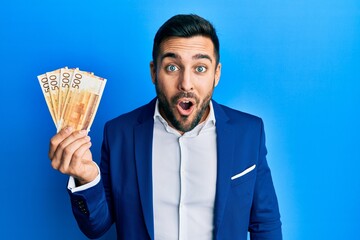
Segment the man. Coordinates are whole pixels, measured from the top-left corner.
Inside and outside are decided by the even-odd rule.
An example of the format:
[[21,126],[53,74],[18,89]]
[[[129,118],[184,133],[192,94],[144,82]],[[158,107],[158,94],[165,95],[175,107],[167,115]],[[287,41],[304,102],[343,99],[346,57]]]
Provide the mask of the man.
[[154,39],[153,60],[150,64],[151,76],[156,89],[157,97],[147,104],[108,122],[105,127],[100,168],[93,162],[90,150],[91,142],[85,131],[75,132],[66,127],[51,139],[49,154],[53,168],[71,176],[68,187],[74,214],[81,230],[90,238],[101,237],[115,221],[118,239],[185,239],[189,240],[210,239],[246,239],[249,230],[251,239],[282,239],[280,218],[277,201],[267,161],[263,124],[260,118],[225,107],[212,100],[213,91],[219,81],[221,69],[218,38],[214,28],[207,20],[195,15],[176,15],[167,21],[158,31]]

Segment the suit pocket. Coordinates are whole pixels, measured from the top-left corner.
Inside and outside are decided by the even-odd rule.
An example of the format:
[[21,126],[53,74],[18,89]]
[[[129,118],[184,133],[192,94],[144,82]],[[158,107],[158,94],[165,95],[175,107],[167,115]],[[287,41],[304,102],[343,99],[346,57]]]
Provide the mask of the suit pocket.
[[229,201],[232,201],[236,207],[234,211],[237,215],[241,215],[243,212],[247,212],[250,211],[253,195],[255,183],[256,181],[257,171],[253,170],[244,175],[233,180],[231,180],[230,194]]
[[231,180],[231,186],[234,187],[242,183],[252,180],[254,180],[256,176],[256,172],[257,171],[253,170],[244,175],[240,177],[234,178],[236,179]]

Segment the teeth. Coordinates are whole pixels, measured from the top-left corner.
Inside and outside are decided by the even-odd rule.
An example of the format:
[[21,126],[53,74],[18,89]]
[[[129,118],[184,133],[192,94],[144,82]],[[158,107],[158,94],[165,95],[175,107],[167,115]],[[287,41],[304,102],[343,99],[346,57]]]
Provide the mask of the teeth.
[[189,103],[191,101],[181,101],[184,103]]

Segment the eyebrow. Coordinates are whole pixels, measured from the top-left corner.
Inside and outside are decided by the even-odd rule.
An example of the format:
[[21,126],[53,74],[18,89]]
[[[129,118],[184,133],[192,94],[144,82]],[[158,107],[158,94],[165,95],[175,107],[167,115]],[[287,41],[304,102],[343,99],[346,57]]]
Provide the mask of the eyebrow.
[[206,54],[195,54],[197,55],[193,56],[193,59],[208,59],[212,64],[212,60],[210,56]]
[[[180,59],[181,57],[175,53],[171,52],[170,52],[163,54],[161,57],[160,61],[161,61],[162,63],[163,59],[168,58]],[[194,59],[208,59],[212,64],[212,59],[209,55],[205,54],[202,54],[200,53],[195,55],[191,58]]]
[[168,58],[172,58],[176,59],[180,57],[176,54],[171,52],[170,52],[163,54],[161,57],[160,62],[164,61],[163,60],[163,59]]

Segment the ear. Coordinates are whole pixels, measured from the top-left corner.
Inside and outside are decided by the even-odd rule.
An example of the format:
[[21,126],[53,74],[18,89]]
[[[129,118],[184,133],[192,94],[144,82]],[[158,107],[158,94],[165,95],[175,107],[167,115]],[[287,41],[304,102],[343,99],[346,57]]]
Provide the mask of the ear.
[[221,73],[221,63],[218,63],[217,67],[216,65],[215,74],[215,81],[214,86],[216,87],[218,84],[220,79]]
[[155,84],[156,76],[156,68],[153,61],[151,61],[150,64],[150,72],[153,84]]

